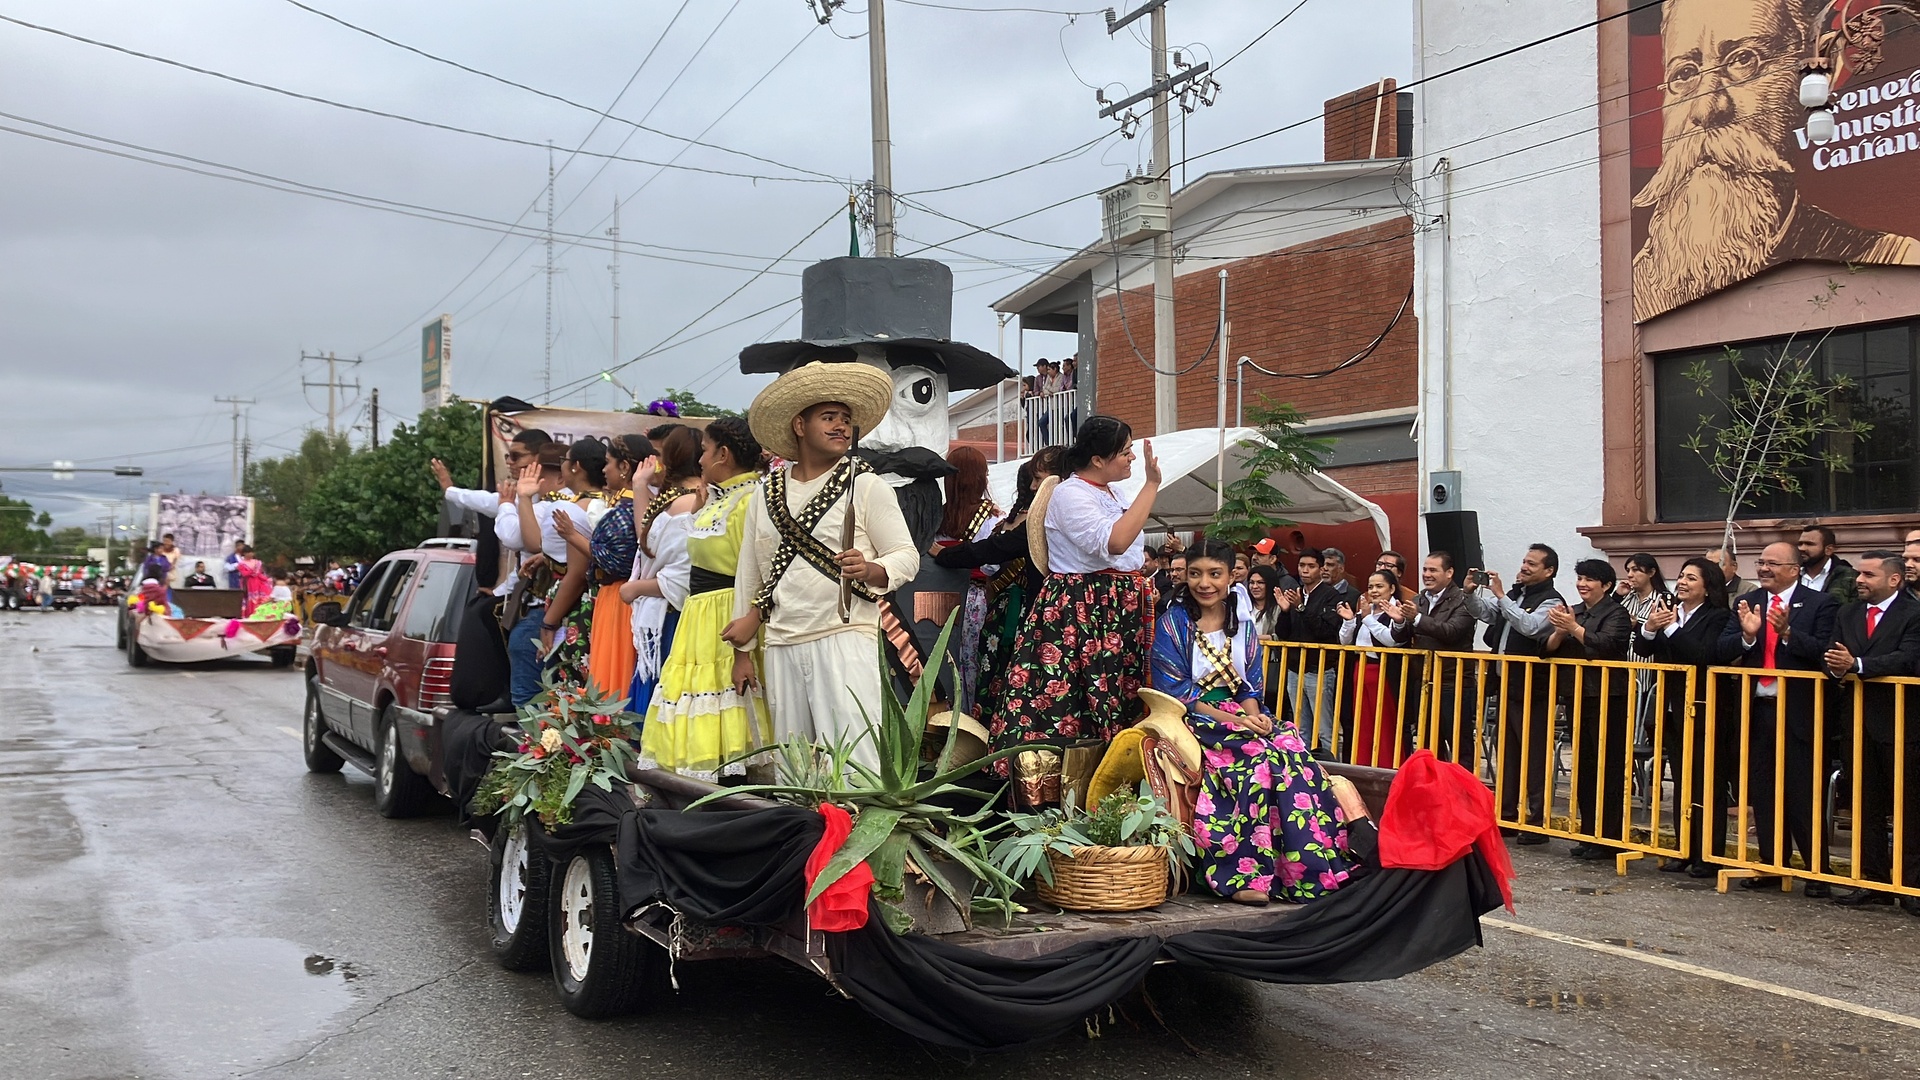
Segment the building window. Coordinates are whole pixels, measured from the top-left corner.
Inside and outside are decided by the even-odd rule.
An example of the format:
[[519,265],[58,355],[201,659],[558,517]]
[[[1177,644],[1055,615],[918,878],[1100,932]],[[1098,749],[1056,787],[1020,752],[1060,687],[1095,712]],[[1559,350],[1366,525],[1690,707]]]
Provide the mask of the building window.
[[[1810,354],[1822,379],[1846,378],[1851,384],[1835,401],[1840,415],[1866,421],[1872,428],[1864,437],[1834,436],[1823,446],[1850,464],[1850,471],[1830,471],[1815,465],[1800,470],[1801,492],[1795,496],[1774,490],[1738,510],[1739,517],[1823,517],[1911,510],[1920,502],[1920,445],[1915,432],[1916,359],[1920,352],[1920,321],[1747,343],[1736,346],[1741,367],[1754,370],[1784,349]],[[1701,396],[1685,373],[1690,364],[1705,358],[1714,368],[1717,392],[1726,394],[1731,368],[1725,348],[1713,348],[1655,356],[1655,435],[1658,515],[1661,521],[1716,521],[1724,517],[1727,497],[1698,454],[1684,445],[1701,427],[1703,413],[1716,425],[1725,421],[1713,396]]]

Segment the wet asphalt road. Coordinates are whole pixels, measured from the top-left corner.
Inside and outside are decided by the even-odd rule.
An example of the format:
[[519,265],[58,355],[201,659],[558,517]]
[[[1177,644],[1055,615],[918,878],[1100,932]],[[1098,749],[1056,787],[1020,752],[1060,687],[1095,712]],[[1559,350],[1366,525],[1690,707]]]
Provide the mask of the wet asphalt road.
[[556,1004],[546,977],[505,973],[487,958],[484,853],[443,815],[402,822],[376,817],[364,775],[308,776],[299,759],[300,676],[250,660],[194,669],[130,669],[113,646],[110,612],[0,614],[0,1078],[229,1077],[705,1077],[1298,1077],[1782,1076],[1911,1077],[1920,1074],[1920,920],[1883,906],[1856,913],[1780,894],[1716,896],[1706,884],[1637,868],[1627,877],[1563,858],[1563,847],[1518,849],[1518,913],[1500,920],[1564,936],[1552,939],[1488,923],[1486,947],[1394,984],[1274,988],[1163,968],[1098,1031],[1020,1053],[976,1059],[918,1045],[831,994],[826,984],[777,960],[682,965],[680,994],[648,1015],[602,1024],[575,1020]]

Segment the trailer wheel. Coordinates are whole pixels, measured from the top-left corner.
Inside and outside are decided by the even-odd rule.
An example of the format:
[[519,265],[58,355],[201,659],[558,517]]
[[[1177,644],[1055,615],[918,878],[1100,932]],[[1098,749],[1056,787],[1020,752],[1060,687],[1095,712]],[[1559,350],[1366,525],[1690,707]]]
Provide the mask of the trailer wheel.
[[126,650],[128,643],[128,633],[127,622],[124,611],[116,616],[116,649]]
[[269,657],[273,668],[287,668],[293,666],[297,658],[297,648],[293,646],[279,646],[269,650]]
[[665,968],[665,954],[652,942],[626,930],[621,924],[616,873],[610,848],[594,844],[571,858],[554,878],[554,891],[549,906],[551,932],[549,948],[555,984],[563,1006],[572,1014],[589,1020],[631,1014],[647,1002]]
[[551,896],[551,862],[543,852],[529,847],[525,823],[518,823],[510,828],[501,823],[495,830],[490,846],[490,880],[487,906],[493,955],[502,968],[513,971],[545,970],[549,963],[548,907]]
[[137,625],[129,630],[126,645],[126,655],[129,666],[136,668],[143,668],[149,665],[149,656],[138,642],[137,635],[138,630]]
[[315,773],[334,773],[340,771],[344,763],[343,759],[323,742],[322,736],[325,729],[317,685],[313,676],[309,675],[305,678],[306,688],[302,736],[304,761],[307,769]]
[[398,720],[390,703],[383,709],[379,718],[379,738],[375,772],[375,808],[384,818],[403,818],[416,816],[423,810],[428,798],[435,793],[426,779],[413,771],[401,752],[399,743]]

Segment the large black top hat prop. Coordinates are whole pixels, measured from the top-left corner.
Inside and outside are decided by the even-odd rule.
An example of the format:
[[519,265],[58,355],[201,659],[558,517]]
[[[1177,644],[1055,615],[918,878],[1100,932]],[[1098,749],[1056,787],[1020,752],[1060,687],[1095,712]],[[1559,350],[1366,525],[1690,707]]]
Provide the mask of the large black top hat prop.
[[976,347],[951,340],[952,272],[944,263],[929,259],[840,257],[815,263],[803,271],[801,339],[751,345],[739,353],[743,373],[781,373],[806,360],[853,360],[854,345],[884,345],[890,362],[898,365],[911,363],[946,372],[950,390],[963,391],[990,387],[1015,374],[1003,361]]

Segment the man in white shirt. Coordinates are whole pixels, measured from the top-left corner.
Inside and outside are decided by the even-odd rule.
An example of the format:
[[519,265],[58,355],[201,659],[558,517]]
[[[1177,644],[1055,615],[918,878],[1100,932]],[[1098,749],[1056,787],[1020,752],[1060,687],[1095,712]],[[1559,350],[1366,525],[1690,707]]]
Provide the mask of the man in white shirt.
[[[886,414],[894,386],[889,375],[865,364],[815,362],[790,370],[759,394],[748,413],[753,434],[768,449],[791,463],[770,475],[751,499],[735,584],[735,618],[722,636],[736,649],[734,683],[741,691],[754,677],[752,647],[756,634],[764,632],[761,679],[778,741],[794,736],[825,745],[852,744],[854,760],[877,770],[878,746],[869,722],[881,715],[884,688],[879,651],[879,596],[915,578],[921,560],[890,486],[850,454],[855,430],[872,430]],[[849,502],[853,512],[852,543],[846,541]],[[843,582],[852,597],[842,606]]]
[[[521,570],[527,575],[524,611],[508,631],[507,641],[513,704],[520,707],[540,692],[540,676],[544,666],[539,643],[548,590],[564,568],[569,547],[553,524],[555,515],[565,513],[582,532],[587,531],[585,511],[570,500],[556,497],[562,486],[561,465],[566,453],[563,445],[549,442],[536,451],[537,465],[528,466],[517,483],[514,512],[498,512],[494,521],[495,534],[504,550],[530,555]],[[541,556],[536,564],[531,556]]]

